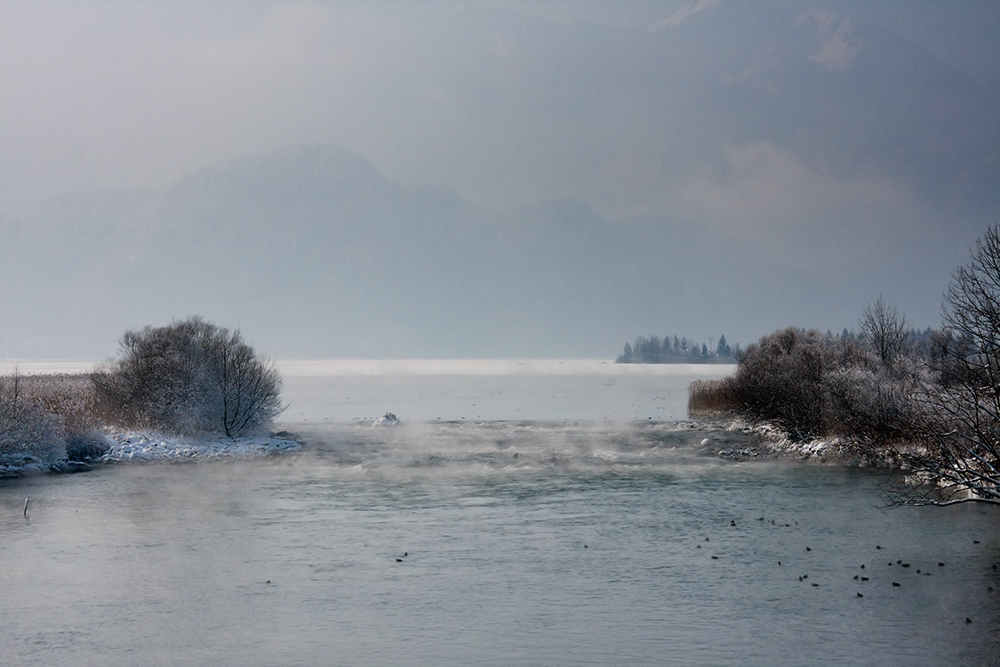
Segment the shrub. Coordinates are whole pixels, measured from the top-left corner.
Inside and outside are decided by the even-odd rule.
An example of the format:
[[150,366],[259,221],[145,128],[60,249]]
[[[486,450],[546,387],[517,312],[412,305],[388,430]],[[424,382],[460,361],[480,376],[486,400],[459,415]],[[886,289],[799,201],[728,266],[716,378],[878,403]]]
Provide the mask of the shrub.
[[65,428],[62,420],[34,396],[25,390],[25,378],[16,373],[12,376],[0,378],[0,454],[27,454],[49,462],[54,461],[65,456]]
[[193,317],[164,327],[128,331],[121,337],[119,358],[103,365],[91,377],[98,400],[119,424],[131,428],[154,428],[182,434],[209,432],[234,437],[251,433],[268,426],[283,408],[280,402],[281,378],[273,364],[256,353],[240,334]]
[[884,367],[873,370],[859,366],[851,366],[832,370],[825,379],[824,386],[829,402],[828,428],[831,432],[852,437],[860,442],[882,447],[903,442],[911,442],[922,435],[926,427],[927,415],[923,400],[929,385],[916,368],[907,373],[888,373]]
[[773,421],[794,437],[805,438],[827,435],[847,436],[858,446],[880,448],[922,437],[928,422],[926,398],[934,389],[923,360],[905,356],[900,350],[889,356],[865,339],[846,333],[837,337],[789,327],[764,337],[741,353],[737,373],[723,389],[720,398],[729,394],[737,409],[752,419]]
[[759,342],[748,346],[740,355],[738,368],[733,384],[733,391],[742,410],[753,419],[773,421],[796,437],[808,437],[822,434],[824,430],[825,394],[822,387],[828,355],[822,334],[816,331],[805,332],[794,328],[789,328],[761,338]]
[[68,435],[66,446],[66,458],[71,461],[84,461],[88,459],[95,459],[106,453],[110,448],[109,440],[103,432],[94,429]]

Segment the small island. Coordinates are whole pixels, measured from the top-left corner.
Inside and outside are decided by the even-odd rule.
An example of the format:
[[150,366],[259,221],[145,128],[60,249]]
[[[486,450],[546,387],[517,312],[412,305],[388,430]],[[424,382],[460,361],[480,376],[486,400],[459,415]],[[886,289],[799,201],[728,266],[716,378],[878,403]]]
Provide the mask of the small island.
[[633,343],[625,342],[623,353],[616,358],[616,363],[680,364],[703,363],[728,364],[735,363],[740,353],[739,344],[733,349],[728,343],[725,335],[721,335],[713,349],[703,341],[700,345],[684,337],[666,335],[662,339],[655,334],[648,337],[639,336]]

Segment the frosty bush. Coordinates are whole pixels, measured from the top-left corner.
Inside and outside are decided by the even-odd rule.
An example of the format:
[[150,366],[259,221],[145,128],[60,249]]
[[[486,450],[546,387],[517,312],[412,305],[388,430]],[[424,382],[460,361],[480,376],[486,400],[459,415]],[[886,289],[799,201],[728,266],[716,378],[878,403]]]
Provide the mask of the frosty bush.
[[766,336],[740,354],[737,375],[724,381],[692,385],[691,405],[732,406],[754,419],[773,421],[794,436],[847,435],[856,451],[875,460],[891,462],[899,473],[890,488],[892,503],[943,504],[966,502],[1000,503],[1000,227],[994,226],[974,245],[969,263],[956,269],[944,299],[943,329],[939,332],[907,330],[905,319],[895,307],[880,298],[861,315],[859,337],[845,332],[839,337],[791,328]]
[[712,388],[716,400],[724,402],[753,419],[774,422],[794,437],[803,438],[828,435],[847,436],[861,446],[882,447],[916,438],[923,433],[927,415],[923,400],[932,385],[925,365],[919,360],[905,356],[899,347],[890,356],[867,340],[846,333],[838,336],[789,328],[764,337],[741,352],[737,375]]
[[904,372],[889,372],[886,367],[873,364],[866,366],[857,365],[838,368],[829,372],[823,382],[828,402],[828,428],[830,432],[851,437],[862,445],[873,445],[880,448],[899,443],[911,442],[922,436],[927,427],[928,416],[923,399],[932,388],[929,380],[920,366],[910,363]]
[[260,356],[243,340],[239,330],[231,331],[195,317],[163,327],[127,331],[121,338],[119,358],[103,365],[91,377],[99,401],[120,425],[132,428],[153,428],[184,434],[204,432],[221,433],[231,437],[249,434],[268,426],[283,408],[280,402],[281,377],[272,364]]
[[12,376],[0,377],[0,454],[25,454],[37,457],[48,462],[52,462],[65,456],[65,431],[63,420],[51,411],[26,389],[25,378],[15,372]]
[[759,342],[749,346],[742,352],[732,388],[743,411],[753,419],[774,421],[790,433],[798,437],[814,436],[824,432],[824,411],[825,397],[822,388],[827,355],[822,335],[816,331],[805,332],[794,328],[789,328],[761,338]]

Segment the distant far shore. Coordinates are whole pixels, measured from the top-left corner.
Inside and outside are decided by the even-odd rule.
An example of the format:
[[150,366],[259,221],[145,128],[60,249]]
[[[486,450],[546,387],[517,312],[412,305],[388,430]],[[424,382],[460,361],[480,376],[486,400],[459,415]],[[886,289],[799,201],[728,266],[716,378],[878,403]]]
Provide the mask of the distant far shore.
[[737,366],[728,364],[709,365],[703,364],[620,364],[608,359],[363,359],[280,359],[275,362],[283,376],[369,376],[392,375],[434,376],[447,375],[480,376],[557,375],[667,375],[704,374],[707,366],[717,367],[719,377],[734,373]]
[[[736,364],[671,363],[663,364],[621,364],[609,359],[359,359],[289,359],[273,360],[283,377],[338,376],[426,375],[506,376],[511,375],[657,375],[706,374],[706,368],[718,369],[710,373],[721,377],[735,372]],[[29,375],[91,372],[98,362],[86,361],[0,359],[0,374],[16,369],[23,375]]]

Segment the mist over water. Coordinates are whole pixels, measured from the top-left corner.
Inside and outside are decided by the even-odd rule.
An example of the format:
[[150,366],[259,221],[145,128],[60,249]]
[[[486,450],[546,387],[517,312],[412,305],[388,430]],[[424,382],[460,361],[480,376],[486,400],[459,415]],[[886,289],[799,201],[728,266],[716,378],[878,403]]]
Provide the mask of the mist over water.
[[[1000,601],[986,587],[1000,588],[997,516],[986,508],[881,510],[880,479],[865,471],[781,461],[730,462],[705,454],[704,437],[735,448],[751,444],[751,436],[722,424],[698,424],[670,419],[574,417],[615,386],[627,397],[650,388],[622,377],[599,398],[602,375],[430,375],[324,375],[325,388],[287,381],[291,403],[310,406],[309,421],[285,421],[308,445],[298,454],[231,464],[117,466],[82,475],[41,478],[0,485],[0,591],[0,652],[14,664],[172,664],[503,665],[722,664],[983,665],[1000,659]],[[324,420],[321,408],[348,391],[376,411],[394,410],[404,421],[399,428],[374,428],[354,418]],[[548,412],[546,419],[426,417],[471,397],[501,395],[493,411]],[[675,372],[657,377],[660,396],[679,397],[694,376]],[[33,497],[28,521],[20,514],[26,493]],[[421,384],[428,396],[399,403]],[[679,409],[668,397],[663,413]],[[509,384],[527,379],[514,395]]]

